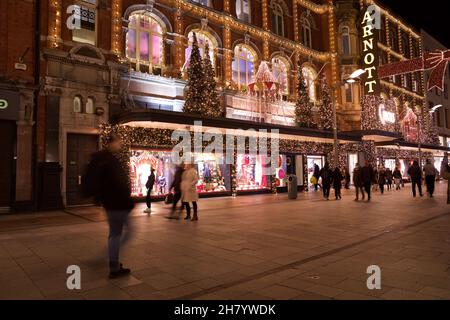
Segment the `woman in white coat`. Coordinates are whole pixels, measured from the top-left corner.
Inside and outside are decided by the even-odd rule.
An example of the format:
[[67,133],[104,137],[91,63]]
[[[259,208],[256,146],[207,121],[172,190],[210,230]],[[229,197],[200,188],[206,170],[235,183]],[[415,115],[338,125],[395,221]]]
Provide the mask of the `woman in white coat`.
[[[187,164],[182,176],[181,188],[182,194],[182,199],[183,205],[186,209],[187,214],[185,220],[198,221],[198,216],[197,212],[198,212],[197,202],[199,198],[197,191],[198,175],[195,169],[193,164]],[[194,213],[191,219],[191,213],[190,202],[192,202],[193,206]]]

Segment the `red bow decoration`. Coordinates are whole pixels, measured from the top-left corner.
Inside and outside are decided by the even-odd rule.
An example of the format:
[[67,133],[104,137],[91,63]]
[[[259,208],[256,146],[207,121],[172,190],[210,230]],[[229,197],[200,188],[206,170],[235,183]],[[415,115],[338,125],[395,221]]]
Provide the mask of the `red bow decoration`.
[[435,87],[439,88],[442,92],[444,89],[444,79],[446,68],[450,60],[450,50],[444,50],[446,51],[441,51],[426,53],[420,58],[403,61],[380,66],[378,70],[378,74],[380,78],[385,78],[391,76],[404,74],[419,71],[432,70],[428,82],[428,90],[431,90]]

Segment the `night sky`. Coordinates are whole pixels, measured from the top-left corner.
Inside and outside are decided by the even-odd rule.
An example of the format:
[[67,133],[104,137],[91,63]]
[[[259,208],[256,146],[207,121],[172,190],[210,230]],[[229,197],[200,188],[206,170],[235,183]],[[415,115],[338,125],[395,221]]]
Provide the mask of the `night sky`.
[[413,0],[378,0],[379,3],[393,14],[402,18],[405,23],[414,27],[419,31],[422,28],[448,48],[450,48],[450,0]]

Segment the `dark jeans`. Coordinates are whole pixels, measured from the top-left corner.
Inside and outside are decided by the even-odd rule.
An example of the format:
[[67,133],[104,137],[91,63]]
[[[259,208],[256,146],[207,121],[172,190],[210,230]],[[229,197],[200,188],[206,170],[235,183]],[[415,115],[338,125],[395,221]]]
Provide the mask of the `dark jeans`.
[[[187,213],[187,217],[191,217],[191,210],[189,202],[183,202],[183,206],[185,207]],[[197,216],[198,208],[196,200],[191,203],[193,204],[194,216]]]
[[181,191],[178,191],[174,193],[173,200],[172,209],[172,213],[175,212],[176,208],[176,207],[178,203],[181,199]]
[[382,183],[380,183],[379,186],[381,193],[382,194],[384,194],[384,186],[386,186]]
[[[132,233],[128,220],[129,210],[106,210],[109,226],[109,235],[108,244],[109,260],[110,272],[117,272],[120,268],[119,255],[120,247],[126,243],[129,239]],[[127,229],[124,236],[122,237],[124,227]]]
[[324,198],[328,198],[327,199],[329,198],[331,186],[325,185],[322,186],[323,190],[323,194]]
[[361,193],[363,201],[365,197],[364,188],[360,186],[355,186],[356,194],[356,199],[359,200],[359,194]]
[[335,186],[334,190],[335,188],[335,197],[336,199],[341,198],[341,187],[337,187],[337,189]]
[[368,200],[371,200],[371,193],[372,183],[368,182],[370,183],[364,183],[364,188],[368,196]]
[[147,192],[146,198],[146,202],[147,208],[149,208],[150,210],[151,206],[151,189],[148,189]]
[[412,180],[412,188],[413,196],[416,197],[416,186],[417,186],[419,193],[420,197],[421,196],[423,195],[422,190],[422,180]]
[[426,179],[427,190],[431,197],[432,196],[433,196],[434,191],[435,187],[435,176],[433,175],[428,175],[427,174]]

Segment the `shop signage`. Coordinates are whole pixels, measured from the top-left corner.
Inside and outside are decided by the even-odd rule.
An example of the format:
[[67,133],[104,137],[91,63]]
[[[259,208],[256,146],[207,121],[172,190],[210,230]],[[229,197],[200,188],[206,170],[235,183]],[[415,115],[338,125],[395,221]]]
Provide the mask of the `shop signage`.
[[18,114],[19,104],[19,93],[17,92],[5,90],[0,90],[0,119],[7,120],[18,120],[19,112]]
[[395,114],[396,113],[387,111],[385,106],[384,104],[380,104],[378,108],[379,119],[380,121],[383,125],[390,124],[394,124],[396,120]]
[[362,43],[361,47],[362,53],[362,68],[366,71],[362,80],[364,87],[364,91],[366,95],[377,95],[380,91],[380,86],[377,69],[379,64],[378,57],[378,35],[377,26],[379,29],[380,23],[380,16],[378,7],[372,5],[367,7],[361,23],[362,27],[361,32],[362,37],[361,39]]

